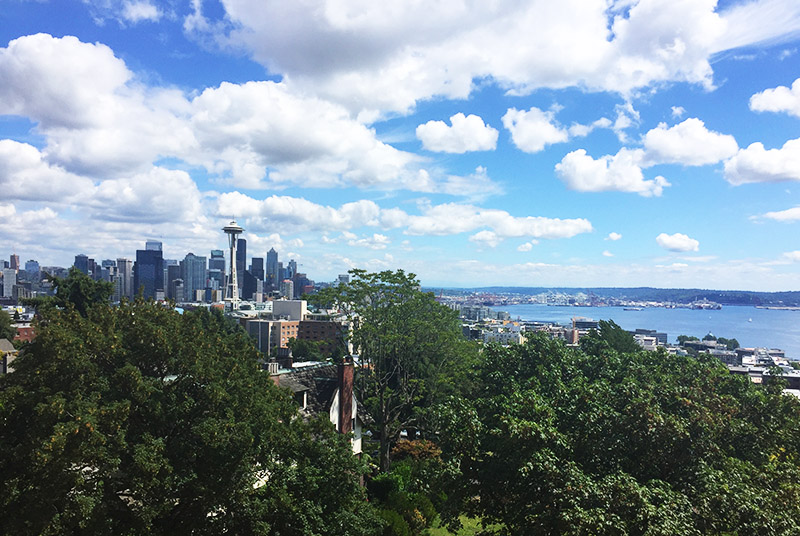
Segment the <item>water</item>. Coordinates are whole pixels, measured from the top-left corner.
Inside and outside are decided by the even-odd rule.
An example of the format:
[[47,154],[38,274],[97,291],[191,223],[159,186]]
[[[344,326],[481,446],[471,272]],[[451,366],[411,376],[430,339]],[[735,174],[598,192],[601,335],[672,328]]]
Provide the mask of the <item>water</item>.
[[800,311],[771,310],[740,306],[725,306],[720,310],[704,310],[653,308],[645,308],[640,311],[626,311],[621,307],[586,307],[552,306],[533,304],[521,304],[492,308],[508,312],[513,319],[548,322],[570,325],[572,317],[584,317],[596,320],[612,320],[626,330],[651,329],[667,333],[670,342],[675,343],[678,335],[702,337],[710,332],[719,337],[736,338],[742,347],[759,347],[780,348],[786,352],[787,357],[800,358]]

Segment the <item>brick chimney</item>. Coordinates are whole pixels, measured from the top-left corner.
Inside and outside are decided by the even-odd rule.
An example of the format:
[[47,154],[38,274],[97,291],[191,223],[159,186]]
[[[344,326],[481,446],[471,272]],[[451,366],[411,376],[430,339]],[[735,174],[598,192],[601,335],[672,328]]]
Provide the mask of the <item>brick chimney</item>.
[[346,434],[352,432],[353,408],[353,394],[354,372],[354,366],[352,361],[346,358],[346,360],[339,363],[337,372],[340,397],[339,402],[339,424],[338,428],[341,433]]

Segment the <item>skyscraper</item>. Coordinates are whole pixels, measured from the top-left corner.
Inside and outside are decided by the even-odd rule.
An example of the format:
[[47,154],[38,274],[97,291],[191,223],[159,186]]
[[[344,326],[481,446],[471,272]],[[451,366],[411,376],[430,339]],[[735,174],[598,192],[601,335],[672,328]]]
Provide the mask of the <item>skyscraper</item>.
[[293,279],[297,273],[297,264],[295,260],[291,259],[288,264],[286,278],[289,279]]
[[117,268],[121,283],[120,291],[121,297],[132,298],[133,296],[133,274],[132,261],[127,258],[116,258]]
[[213,289],[223,289],[225,286],[225,260],[223,250],[211,250],[211,254],[208,263],[208,273],[209,287]]
[[238,281],[239,288],[241,289],[243,284],[244,279],[242,276],[246,269],[246,240],[243,238],[239,238],[237,242],[236,257],[236,262],[237,272],[239,276]]
[[206,289],[206,265],[207,259],[203,256],[197,256],[190,252],[181,263],[181,269],[184,288],[184,293],[186,301],[196,301],[196,291]]
[[136,261],[133,268],[134,278],[134,293],[142,292],[143,297],[147,299],[156,299],[163,296],[164,285],[163,262],[162,251],[159,249],[136,250]]
[[10,268],[19,271],[20,267],[19,255],[13,253],[10,257]]
[[89,271],[89,259],[87,255],[83,254],[79,254],[75,256],[73,266],[87,275],[91,275]]
[[28,260],[25,264],[25,271],[30,273],[33,274],[38,274],[40,271],[40,267],[39,263],[35,260],[31,259],[32,260]]
[[162,242],[154,240],[147,240],[145,246],[145,250],[156,251],[162,251]]
[[253,257],[251,263],[250,271],[254,277],[258,280],[263,281],[265,277],[264,266],[264,258]]
[[3,268],[2,272],[3,276],[2,297],[13,297],[13,288],[17,281],[16,280],[17,270],[10,268]]
[[[185,298],[184,293],[184,289],[182,273],[182,265],[175,263],[177,264],[166,266],[167,275],[166,278],[166,288],[168,297],[177,302],[184,301]],[[175,291],[176,288],[175,283],[178,279],[181,281],[180,287],[180,293]]]
[[280,282],[280,275],[278,271],[278,253],[272,248],[266,253],[266,280],[271,289],[277,289]]

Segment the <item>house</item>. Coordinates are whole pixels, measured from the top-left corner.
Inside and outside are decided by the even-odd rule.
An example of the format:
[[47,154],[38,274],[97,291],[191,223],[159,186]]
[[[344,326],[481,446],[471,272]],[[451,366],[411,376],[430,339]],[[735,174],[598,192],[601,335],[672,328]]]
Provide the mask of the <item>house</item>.
[[17,356],[17,350],[8,339],[0,339],[0,373],[5,374],[13,371],[11,364]]
[[324,362],[312,362],[292,363],[291,358],[284,362],[287,368],[279,368],[276,362],[269,363],[271,377],[277,385],[291,390],[302,414],[307,417],[323,414],[332,422],[337,432],[345,434],[352,433],[351,442],[354,454],[361,455],[362,448],[363,415],[359,415],[359,404],[353,392],[354,376],[354,366],[352,361],[348,360],[335,364]]

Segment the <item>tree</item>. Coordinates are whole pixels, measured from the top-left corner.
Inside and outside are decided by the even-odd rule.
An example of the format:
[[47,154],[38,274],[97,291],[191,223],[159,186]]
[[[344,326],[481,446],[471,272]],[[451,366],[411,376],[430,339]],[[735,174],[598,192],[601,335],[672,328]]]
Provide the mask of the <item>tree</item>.
[[302,339],[298,339],[293,337],[288,340],[287,346],[292,350],[292,354],[295,359],[301,358],[311,361],[324,361],[325,357],[321,348],[323,341],[314,341]]
[[597,329],[590,330],[589,334],[581,339],[581,346],[583,350],[589,353],[596,354],[603,349],[610,349],[619,352],[635,352],[641,349],[631,334],[627,331],[623,329],[612,320],[600,320]]
[[470,350],[462,336],[456,313],[436,302],[433,294],[422,292],[414,275],[400,270],[369,273],[363,270],[350,270],[351,282],[327,289],[311,297],[317,305],[338,307],[349,317],[353,326],[351,340],[359,363],[355,384],[358,397],[372,419],[380,444],[380,468],[388,471],[391,449],[403,430],[418,428],[425,433],[425,409],[454,390],[452,379],[469,360]]
[[0,339],[6,339],[12,341],[16,335],[16,329],[13,324],[12,319],[10,315],[4,311],[0,310]]
[[53,277],[53,287],[55,291],[54,296],[39,296],[25,300],[25,303],[36,308],[39,313],[44,313],[50,309],[55,308],[64,309],[68,307],[74,307],[83,317],[87,316],[89,307],[95,304],[108,302],[113,294],[113,286],[110,282],[94,280],[76,267],[71,267],[66,278]]
[[677,338],[678,343],[682,345],[686,342],[691,341],[699,341],[699,340],[696,336],[679,335]]
[[524,345],[506,347],[488,346],[476,371],[475,390],[457,404],[451,404],[453,411],[442,445],[443,457],[457,460],[461,475],[453,484],[450,500],[460,503],[453,510],[482,518],[498,534],[690,535],[713,534],[799,534],[800,522],[800,402],[771,386],[754,385],[746,378],[732,374],[712,356],[693,358],[642,351],[622,353],[606,348],[595,356],[537,334]]
[[0,379],[0,506],[14,515],[0,516],[0,533],[7,534],[369,534],[373,527],[380,527],[358,484],[361,463],[352,455],[347,437],[336,434],[327,420],[302,421],[289,394],[276,387],[258,365],[259,354],[247,336],[219,313],[202,310],[181,314],[158,303],[139,300],[113,307],[104,302],[86,306],[84,317],[75,306],[48,310],[35,339],[15,362],[15,372]]

